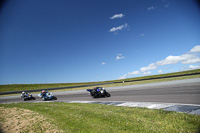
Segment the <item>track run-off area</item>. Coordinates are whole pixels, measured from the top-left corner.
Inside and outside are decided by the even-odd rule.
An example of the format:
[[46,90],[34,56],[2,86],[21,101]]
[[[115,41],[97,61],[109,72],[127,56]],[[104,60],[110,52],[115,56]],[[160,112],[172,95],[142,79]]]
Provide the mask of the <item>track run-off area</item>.
[[[163,110],[182,112],[194,114],[200,114],[200,77],[195,79],[190,79],[171,81],[144,84],[127,86],[113,87],[105,88],[111,95],[111,97],[101,98],[94,98],[88,95],[88,91],[84,90],[67,91],[61,92],[54,92],[54,95],[59,99],[54,101],[43,101],[46,102],[66,102],[89,103],[95,103],[113,105],[119,106],[140,107],[144,107],[152,109],[165,109]],[[43,102],[42,99],[37,96],[37,94],[33,94],[34,97],[36,97],[36,100],[24,101],[20,98],[20,93],[19,95],[9,96],[0,97],[0,103],[16,103],[21,102],[19,103],[28,102]]]

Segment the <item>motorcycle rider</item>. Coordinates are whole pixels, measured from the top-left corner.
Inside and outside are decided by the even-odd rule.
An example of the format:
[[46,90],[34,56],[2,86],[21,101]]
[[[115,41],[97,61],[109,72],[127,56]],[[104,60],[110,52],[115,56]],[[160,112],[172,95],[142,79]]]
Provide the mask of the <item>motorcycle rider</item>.
[[25,94],[24,90],[21,95],[25,95]]
[[25,92],[22,92],[21,97],[24,97],[25,96]]
[[101,87],[96,87],[94,88],[95,92],[97,92],[101,91]]
[[41,95],[43,98],[46,94],[47,92],[48,94],[48,91],[42,90]]
[[28,95],[28,93],[27,93],[23,91],[21,95],[21,97],[29,96]]
[[105,93],[106,91],[106,89],[102,87],[103,92]]

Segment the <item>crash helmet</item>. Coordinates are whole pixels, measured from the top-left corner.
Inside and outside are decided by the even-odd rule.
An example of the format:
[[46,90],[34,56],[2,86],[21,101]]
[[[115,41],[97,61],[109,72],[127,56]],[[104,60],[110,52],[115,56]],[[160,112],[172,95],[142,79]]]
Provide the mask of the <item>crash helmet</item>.
[[42,90],[42,93],[46,92],[44,91],[46,90]]
[[23,94],[25,94],[24,90],[22,93]]

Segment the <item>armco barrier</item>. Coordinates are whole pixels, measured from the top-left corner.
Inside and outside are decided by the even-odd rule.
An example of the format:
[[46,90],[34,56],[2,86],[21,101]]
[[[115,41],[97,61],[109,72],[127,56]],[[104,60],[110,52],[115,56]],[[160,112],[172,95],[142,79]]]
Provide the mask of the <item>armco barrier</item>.
[[156,77],[152,78],[144,79],[131,80],[127,81],[113,82],[106,83],[94,84],[87,85],[75,86],[66,87],[52,88],[41,89],[29,90],[16,91],[8,92],[0,92],[0,95],[15,94],[21,93],[22,91],[31,92],[38,92],[44,90],[55,90],[66,89],[77,88],[84,87],[93,86],[104,85],[108,84],[123,83],[127,82],[142,81],[156,79],[162,79],[167,78],[178,77],[185,76],[196,75],[200,74],[200,72],[196,73],[186,74],[184,74],[169,76],[160,77]]

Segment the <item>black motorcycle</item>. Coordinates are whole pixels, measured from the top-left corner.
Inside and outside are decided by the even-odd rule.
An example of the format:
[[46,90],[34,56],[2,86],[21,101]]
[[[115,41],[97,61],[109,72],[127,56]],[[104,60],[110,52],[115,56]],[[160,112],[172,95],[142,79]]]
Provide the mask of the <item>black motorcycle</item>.
[[35,100],[36,98],[32,96],[33,95],[25,92],[22,92],[21,97],[24,101],[31,100]]
[[110,93],[109,93],[102,87],[96,87],[93,89],[88,89],[86,90],[90,93],[88,94],[94,97],[94,98],[105,97],[110,97],[111,96]]

